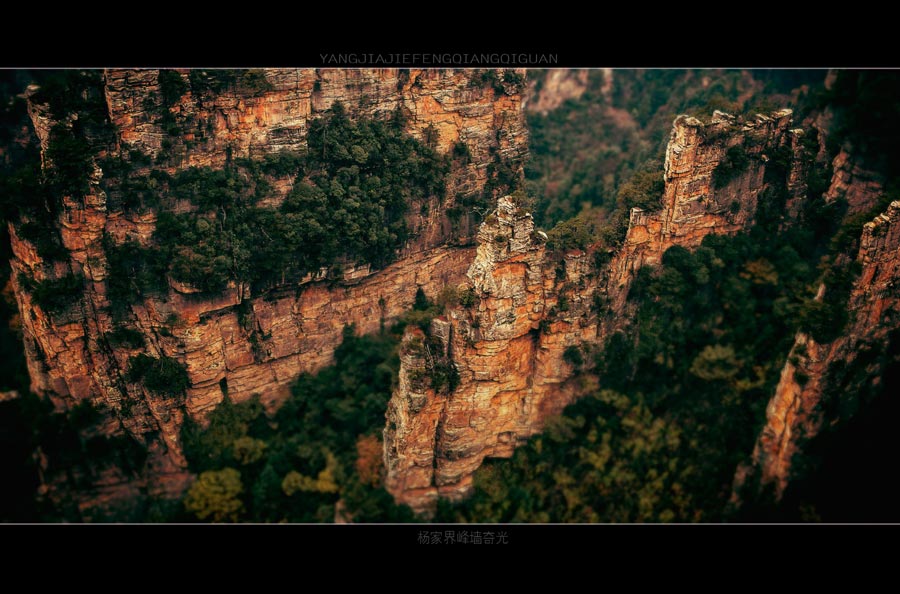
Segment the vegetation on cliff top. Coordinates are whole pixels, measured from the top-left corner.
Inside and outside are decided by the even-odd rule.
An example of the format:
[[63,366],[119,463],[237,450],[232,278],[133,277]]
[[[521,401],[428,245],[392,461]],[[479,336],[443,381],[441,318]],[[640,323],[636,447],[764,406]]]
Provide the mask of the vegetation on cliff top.
[[[431,148],[404,133],[398,122],[364,119],[352,122],[339,102],[323,117],[311,123],[306,154],[274,154],[259,161],[239,160],[224,169],[190,168],[171,176],[161,172],[129,180],[127,185],[110,189],[123,208],[160,208],[154,247],[148,250],[127,244],[106,246],[109,260],[118,269],[135,271],[127,286],[110,288],[123,298],[136,284],[141,292],[165,287],[164,274],[206,292],[222,291],[231,281],[248,282],[258,289],[277,285],[342,261],[383,267],[411,235],[405,216],[411,205],[443,194],[448,162]],[[278,208],[256,205],[271,194],[271,177],[296,178],[291,191]],[[168,207],[178,201],[187,201],[197,208],[191,212],[173,213]]]
[[656,160],[650,160],[645,163],[619,189],[609,212],[593,209],[584,210],[574,217],[557,223],[548,233],[548,246],[551,250],[564,251],[574,249],[585,249],[599,242],[597,253],[602,254],[608,249],[618,247],[626,236],[632,207],[652,212],[659,209],[664,189],[662,163]]
[[[804,83],[815,89],[820,88],[826,74],[822,71],[648,70],[616,70],[608,87],[601,70],[589,72],[585,92],[577,99],[569,99],[547,113],[529,113],[530,152],[525,171],[528,192],[539,198],[534,212],[536,223],[548,228],[579,215],[582,220],[603,220],[616,227],[629,213],[618,209],[620,191],[637,172],[649,170],[645,164],[652,160],[661,162],[673,120],[678,114],[687,113],[708,119],[714,109],[748,114],[795,106],[803,101],[792,91]],[[533,71],[528,77],[541,83],[542,71]]]

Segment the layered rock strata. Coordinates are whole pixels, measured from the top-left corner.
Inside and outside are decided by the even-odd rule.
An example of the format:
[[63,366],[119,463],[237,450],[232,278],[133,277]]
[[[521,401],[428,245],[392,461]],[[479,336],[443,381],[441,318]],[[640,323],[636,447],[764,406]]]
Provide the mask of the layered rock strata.
[[[258,393],[266,401],[278,401],[298,374],[327,365],[346,325],[355,324],[360,332],[370,332],[410,307],[418,286],[433,295],[446,285],[460,282],[472,257],[473,212],[451,221],[447,216],[457,197],[482,194],[493,169],[502,166],[516,173],[527,150],[521,88],[484,84],[475,70],[298,70],[268,69],[234,74],[235,79],[214,87],[204,73],[177,71],[165,80],[157,70],[107,70],[96,93],[102,94],[114,132],[113,146],[97,148],[90,188],[84,197],[62,196],[58,228],[71,257],[62,262],[45,262],[11,224],[14,288],[22,318],[32,390],[51,399],[58,410],[65,411],[86,400],[103,413],[96,431],[106,435],[128,435],[149,451],[146,467],[134,476],[115,469],[98,470],[81,490],[82,508],[140,493],[168,496],[181,492],[188,479],[178,435],[186,414],[200,420],[227,395],[238,402]],[[107,266],[103,238],[151,245],[158,213],[135,214],[114,207],[104,189],[115,174],[104,171],[105,158],[142,154],[171,174],[193,166],[222,167],[234,158],[257,158],[282,151],[304,150],[309,124],[340,100],[349,118],[400,116],[408,133],[433,143],[439,153],[447,153],[464,143],[469,157],[454,165],[447,178],[444,202],[414,196],[409,221],[412,237],[394,263],[381,270],[346,265],[340,279],[315,275],[263,295],[250,295],[248,287],[233,284],[219,295],[205,295],[173,281],[167,296],[146,298],[130,307],[123,324],[142,335],[147,349],[133,349],[109,343],[106,333],[115,328],[106,294]],[[190,385],[183,396],[164,397],[126,379],[128,358],[142,351],[171,357],[186,365]],[[42,309],[17,279],[20,274],[37,282],[71,273],[84,276],[84,292],[73,306],[54,314]],[[48,107],[32,101],[28,111],[46,157],[51,128],[56,124]],[[264,199],[275,206],[289,192],[293,179],[272,179],[272,196]],[[177,100],[162,104],[173,86],[180,89]],[[149,167],[136,163],[140,173]]]

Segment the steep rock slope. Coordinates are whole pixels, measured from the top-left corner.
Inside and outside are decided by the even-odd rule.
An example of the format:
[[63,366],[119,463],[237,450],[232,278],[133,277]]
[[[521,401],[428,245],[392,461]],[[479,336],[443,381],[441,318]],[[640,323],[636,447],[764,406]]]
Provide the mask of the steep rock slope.
[[[74,305],[54,314],[42,309],[19,281],[13,283],[25,331],[25,345],[33,392],[48,396],[62,412],[86,401],[103,413],[93,431],[102,435],[128,435],[149,452],[146,463],[134,474],[115,466],[92,469],[78,498],[81,509],[141,494],[170,496],[180,493],[189,479],[178,438],[186,414],[200,419],[227,395],[238,402],[258,393],[267,401],[277,400],[298,374],[327,364],[346,324],[356,324],[360,332],[370,332],[409,307],[418,286],[431,293],[460,280],[471,258],[471,215],[452,221],[447,216],[457,197],[480,195],[498,167],[516,172],[526,151],[521,89],[513,84],[501,89],[480,82],[476,71],[376,70],[269,70],[226,82],[195,72],[160,73],[154,70],[112,70],[104,72],[99,92],[106,104],[115,139],[95,154],[89,189],[82,199],[62,195],[58,229],[70,256],[66,261],[44,262],[34,244],[19,236],[11,223],[14,277],[37,280],[83,274],[85,287]],[[163,298],[147,298],[129,308],[125,324],[147,343],[146,350],[111,344],[106,335],[114,326],[106,293],[107,264],[103,237],[149,245],[156,224],[157,212],[138,214],[111,207],[105,186],[117,173],[103,169],[109,157],[131,159],[140,152],[170,174],[192,166],[221,167],[239,157],[256,158],[274,152],[304,149],[310,122],[340,100],[351,118],[402,113],[409,134],[431,140],[439,153],[446,153],[464,142],[469,157],[448,173],[445,202],[421,200],[411,210],[409,224],[414,233],[394,263],[383,269],[345,267],[339,278],[326,282],[320,274],[262,296],[249,295],[249,287],[232,284],[218,296],[208,296],[170,280],[171,289]],[[170,357],[186,365],[189,385],[184,396],[162,396],[128,380],[125,371],[130,357],[141,351]],[[54,120],[47,105],[32,101],[29,112],[46,160]],[[276,205],[291,189],[292,179],[274,179],[271,199]],[[141,173],[151,166],[135,163]]]

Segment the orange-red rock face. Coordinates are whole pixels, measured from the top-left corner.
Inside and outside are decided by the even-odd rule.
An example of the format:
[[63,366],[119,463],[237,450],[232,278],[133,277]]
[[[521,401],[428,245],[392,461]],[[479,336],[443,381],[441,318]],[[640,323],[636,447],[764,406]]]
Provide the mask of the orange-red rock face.
[[[585,314],[581,299],[589,299],[590,291],[583,292],[571,309],[541,333],[540,322],[548,318],[546,310],[558,302],[554,263],[545,259],[543,239],[535,232],[531,215],[520,210],[509,197],[500,199],[496,213],[479,228],[476,256],[467,273],[468,283],[481,298],[471,310],[451,310],[449,320],[436,319],[431,332],[441,337],[460,375],[460,385],[451,394],[437,394],[423,382],[411,382],[410,376],[421,376],[426,370],[422,357],[407,353],[401,358],[400,384],[389,405],[385,435],[387,487],[399,501],[422,513],[432,509],[439,495],[455,500],[468,494],[473,473],[487,456],[509,457],[518,443],[540,430],[545,417],[560,411],[568,401],[559,385],[572,371],[560,358],[563,348],[580,340],[594,340],[597,328]],[[586,266],[584,254],[567,260],[567,278],[574,279]]]
[[[264,69],[266,87],[257,93],[232,86],[218,92],[190,88],[171,109],[176,119],[196,121],[199,132],[185,132],[193,137],[191,147],[185,149],[186,165],[223,165],[227,158],[227,149],[231,149],[233,156],[261,155],[280,150],[304,148],[309,120],[340,101],[356,116],[378,117],[390,114],[401,107],[410,115],[409,131],[421,139],[426,128],[433,125],[438,131],[438,149],[445,153],[458,139],[472,143],[475,159],[483,159],[499,128],[504,141],[499,149],[521,157],[524,144],[517,141],[525,132],[518,114],[522,108],[519,94],[499,95],[477,83],[471,71],[457,70],[339,69]],[[153,70],[108,70],[106,74],[106,96],[112,122],[118,128],[122,142],[133,148],[140,148],[156,156],[167,133],[162,128],[153,102],[160,89],[157,72]],[[189,70],[179,71],[186,81],[189,77]]]
[[[742,125],[720,113],[707,126],[692,118],[677,118],[666,154],[665,189],[660,213],[646,213],[635,208],[625,243],[604,270],[593,270],[590,255],[579,252],[564,255],[559,273],[556,259],[547,256],[542,238],[535,231],[530,215],[521,211],[509,197],[499,200],[497,211],[480,226],[475,258],[466,277],[480,299],[473,308],[451,310],[448,321],[437,321],[433,331],[446,338],[449,353],[460,375],[460,386],[450,394],[436,394],[423,383],[410,384],[407,374],[420,375],[427,369],[421,358],[406,356],[401,359],[401,381],[389,405],[385,435],[386,486],[396,499],[427,515],[440,497],[458,499],[470,492],[473,474],[485,457],[510,457],[518,444],[541,430],[547,418],[562,411],[575,395],[565,383],[574,370],[564,359],[565,348],[582,343],[601,341],[626,321],[628,289],[640,266],[658,264],[665,250],[674,245],[696,247],[709,233],[734,233],[744,228],[755,213],[757,196],[765,187],[764,175],[768,156],[785,143],[793,147],[789,110]],[[751,164],[721,189],[713,187],[712,173],[731,146],[746,144]],[[609,306],[600,315],[593,309],[595,294]]]
[[[790,130],[792,112],[785,110],[767,117],[759,116],[753,121],[741,125],[729,116],[717,112],[707,126],[694,118],[680,116],[675,122],[666,153],[665,166],[665,188],[662,200],[663,210],[655,214],[633,209],[624,247],[614,257],[610,265],[607,291],[612,311],[623,313],[631,279],[641,266],[659,264],[665,250],[675,245],[690,248],[699,246],[703,238],[710,233],[727,234],[738,232],[746,227],[756,212],[758,194],[766,187],[764,175],[769,158],[779,146],[786,145],[793,151],[792,169],[799,167],[799,147],[793,139],[797,134]],[[748,167],[723,187],[715,188],[712,172],[725,158],[729,147],[743,146],[749,158]]]
[[[445,286],[463,284],[476,290],[476,302],[470,309],[456,308],[431,328],[460,374],[460,385],[451,393],[436,394],[423,379],[428,363],[416,346],[416,332],[405,335],[399,385],[389,405],[385,435],[386,486],[397,499],[426,514],[440,496],[459,499],[470,491],[473,474],[485,457],[509,457],[519,443],[541,430],[547,418],[560,412],[575,396],[565,382],[574,371],[563,355],[568,346],[603,340],[628,320],[627,294],[638,268],[658,263],[669,246],[696,247],[708,233],[738,233],[753,219],[758,195],[766,188],[765,165],[779,146],[792,149],[791,182],[802,195],[798,135],[790,129],[789,111],[743,123],[718,113],[708,125],[682,116],[675,123],[666,156],[661,212],[633,211],[625,244],[601,270],[594,269],[592,254],[579,252],[550,257],[529,215],[505,198],[477,231],[477,247],[465,247],[476,231],[466,223],[454,228],[445,214],[458,193],[470,194],[484,188],[489,164],[500,158],[518,166],[527,149],[521,94],[501,94],[476,82],[472,71],[323,70],[265,70],[270,89],[257,93],[239,90],[186,92],[170,111],[183,130],[178,137],[163,128],[151,99],[160,92],[157,72],[116,70],[106,72],[104,92],[121,154],[137,148],[153,156],[168,151],[170,172],[194,165],[222,166],[228,159],[303,148],[309,121],[340,100],[352,117],[404,111],[409,132],[420,137],[433,127],[440,152],[465,141],[472,156],[469,164],[450,172],[446,202],[412,209],[410,224],[416,236],[384,270],[348,269],[336,287],[312,278],[266,297],[248,296],[247,288],[236,286],[211,299],[175,283],[165,300],[151,299],[131,308],[129,324],[143,333],[151,354],[164,354],[186,363],[191,384],[184,398],[164,398],[124,381],[123,372],[134,351],[111,347],[102,335],[113,328],[105,292],[106,265],[101,240],[106,233],[118,241],[151,242],[156,214],[130,215],[110,210],[98,183],[104,172],[97,168],[92,192],[82,201],[66,200],[59,230],[72,258],[52,271],[12,229],[15,268],[38,280],[71,270],[87,277],[84,299],[63,314],[51,316],[32,303],[30,295],[16,285],[34,391],[48,395],[62,411],[85,399],[108,408],[102,430],[108,434],[130,433],[148,447],[148,466],[138,478],[110,468],[90,479],[95,489],[82,495],[82,508],[140,494],[176,496],[189,480],[178,436],[186,414],[200,418],[222,400],[224,386],[236,401],[257,394],[276,402],[298,374],[328,364],[346,323],[368,333],[409,307],[418,286],[432,296]],[[721,189],[712,184],[712,174],[732,146],[744,145],[750,164]],[[52,122],[40,105],[30,108],[37,136],[45,143]],[[290,190],[291,180],[275,180],[274,205]]]
[[[103,336],[114,327],[106,306],[104,232],[119,242],[128,239],[147,246],[155,228],[156,214],[133,215],[109,209],[99,182],[105,173],[97,166],[90,192],[83,201],[65,198],[59,225],[63,243],[71,252],[70,261],[51,266],[40,259],[32,245],[16,236],[11,224],[14,270],[39,280],[71,271],[86,276],[84,297],[64,313],[52,316],[33,303],[28,291],[13,285],[23,319],[26,353],[34,392],[48,396],[60,411],[86,400],[107,411],[102,424],[105,434],[131,434],[151,452],[145,472],[135,478],[112,470],[91,479],[97,489],[79,494],[84,507],[140,492],[168,496],[179,493],[189,479],[178,436],[186,414],[200,418],[222,400],[224,387],[237,402],[259,393],[265,400],[277,400],[299,374],[328,364],[346,324],[356,324],[359,332],[369,332],[411,306],[417,286],[433,295],[446,285],[460,283],[472,258],[470,218],[464,215],[457,226],[451,225],[446,212],[458,195],[483,191],[489,166],[501,159],[518,168],[527,149],[521,94],[511,87],[505,94],[477,82],[475,71],[383,70],[297,70],[265,69],[266,89],[257,93],[231,87],[218,91],[187,91],[169,111],[181,129],[180,136],[163,129],[158,107],[160,84],[155,70],[106,70],[103,91],[122,156],[137,148],[154,157],[164,150],[172,155],[165,166],[171,173],[190,166],[220,167],[231,157],[258,157],[272,152],[304,148],[310,120],[341,100],[350,118],[388,115],[399,108],[405,115],[408,132],[420,138],[432,127],[437,133],[437,150],[447,152],[458,142],[465,142],[472,158],[450,171],[445,202],[415,204],[410,216],[413,235],[396,262],[382,270],[345,269],[342,282],[327,284],[313,278],[265,296],[249,297],[247,287],[233,286],[216,297],[203,296],[175,282],[165,299],[150,298],[131,308],[126,324],[144,334],[149,354],[171,356],[186,364],[191,383],[185,397],[162,397],[126,381],[123,374],[133,350],[112,347]],[[30,105],[30,116],[44,149],[53,123],[45,106]],[[273,204],[290,191],[291,179],[274,180]]]
[[834,173],[830,187],[824,197],[828,201],[839,199],[844,199],[848,206],[848,214],[855,214],[863,212],[869,208],[883,191],[883,180],[880,175],[861,166],[859,162],[851,158],[851,154],[846,150],[842,148],[835,157],[832,163]]

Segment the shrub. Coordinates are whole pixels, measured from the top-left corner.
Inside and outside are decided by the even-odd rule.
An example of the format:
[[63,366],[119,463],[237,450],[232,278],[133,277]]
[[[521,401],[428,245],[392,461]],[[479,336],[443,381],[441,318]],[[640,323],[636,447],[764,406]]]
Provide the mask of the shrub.
[[534,209],[535,203],[534,198],[527,193],[524,189],[520,188],[514,191],[509,195],[512,202],[517,208],[516,213],[517,216],[521,216]]
[[31,291],[33,302],[50,313],[58,313],[71,305],[82,296],[84,276],[71,273],[56,279],[49,279],[39,282],[34,281],[20,273],[19,281],[22,286]]
[[424,311],[429,309],[432,305],[426,294],[423,291],[422,287],[418,287],[415,296],[413,306],[413,310],[418,311]]
[[449,307],[453,307],[460,304],[460,295],[456,287],[449,285],[442,288],[436,299],[436,305],[440,307],[442,311],[445,310]]
[[629,215],[631,208],[637,207],[647,211],[655,211],[659,210],[665,186],[663,175],[661,168],[651,167],[647,170],[636,172],[629,181],[620,188],[617,194],[618,207]]
[[90,145],[83,135],[59,122],[51,130],[48,141],[47,156],[50,166],[48,170],[48,180],[54,192],[64,195],[81,196],[89,190],[89,184],[93,169],[92,151]]
[[445,358],[435,362],[435,363],[429,374],[431,381],[431,385],[435,392],[440,393],[446,389],[446,393],[451,393],[458,387],[460,380],[459,374],[454,364]]
[[233,455],[236,461],[242,465],[249,465],[260,461],[263,457],[267,446],[264,441],[247,436],[243,436],[235,440],[232,447]]
[[810,333],[817,342],[822,344],[832,342],[841,335],[849,319],[849,315],[847,306],[853,283],[859,271],[858,264],[854,262],[849,264],[831,266],[821,279],[826,287],[824,298],[820,301],[809,299],[805,302],[801,310],[801,327]]
[[576,345],[570,345],[563,351],[563,360],[576,368],[580,368],[584,363],[584,358],[581,349]]
[[243,72],[240,76],[238,82],[238,91],[253,96],[257,96],[275,88],[267,79],[264,72],[259,69],[250,69]]
[[234,450],[239,439],[247,435],[248,431],[267,426],[263,408],[257,395],[247,401],[235,405],[229,397],[225,396],[220,404],[210,413],[208,426],[204,429],[188,418],[182,429],[181,437],[185,453],[193,472],[199,472],[231,464],[235,458]]
[[471,287],[459,294],[459,304],[466,308],[471,308],[477,301],[477,297],[475,291],[475,289]]
[[190,488],[184,500],[185,509],[194,514],[201,520],[209,520],[213,522],[237,521],[244,510],[244,505],[240,498],[243,491],[240,472],[232,468],[226,468],[216,471],[208,471],[201,473],[198,480]]
[[58,232],[53,225],[48,222],[28,221],[23,223],[16,228],[16,232],[19,237],[34,244],[37,252],[40,257],[46,260],[65,261],[69,256],[69,251],[62,244]]
[[381,486],[382,478],[382,473],[384,469],[383,456],[383,444],[377,436],[373,435],[362,435],[357,439],[356,446],[357,456],[354,466],[359,479],[363,484],[375,487]]
[[158,208],[161,202],[161,198],[159,190],[159,182],[155,177],[126,175],[118,187],[109,193],[116,198],[123,210],[134,212],[144,212],[149,209]]
[[497,94],[504,93],[505,91],[500,77],[496,69],[485,69],[477,72],[477,75],[472,77],[470,85],[474,87],[486,87],[493,88]]
[[408,325],[417,325],[422,331],[426,333],[430,331],[431,322],[437,313],[434,309],[429,308],[424,310],[412,310],[407,312],[399,318],[395,327],[396,333],[402,332],[403,328]]
[[432,148],[436,147],[437,143],[439,139],[439,132],[436,127],[431,123],[428,127],[423,130],[423,140],[425,145]]
[[315,479],[309,476],[305,476],[294,470],[289,471],[282,482],[282,489],[285,495],[289,497],[301,492],[324,493],[338,493],[339,487],[335,480],[334,474],[338,466],[338,462],[334,455],[326,450],[324,453],[326,460],[326,467],[318,473]]
[[510,89],[513,93],[520,92],[525,89],[525,76],[513,70],[507,70],[503,72],[503,82],[510,87]]
[[454,143],[451,153],[452,158],[459,161],[463,166],[469,163],[471,159],[471,152],[468,146],[464,141],[461,140]]
[[180,74],[173,70],[160,70],[158,76],[159,87],[162,101],[165,108],[175,105],[188,90],[188,86]]
[[108,235],[103,241],[107,262],[107,274],[106,278],[107,296],[114,314],[119,315],[123,313],[129,304],[147,293],[164,292],[168,290],[168,284],[166,278],[167,258],[160,250],[145,248],[130,240],[116,246]]
[[143,334],[138,330],[124,326],[119,326],[114,330],[107,332],[105,335],[106,340],[113,346],[123,346],[128,348],[137,349],[145,347],[145,340]]
[[585,249],[596,240],[593,224],[584,217],[579,216],[559,223],[546,233],[548,236],[547,245],[551,250]]
[[94,426],[101,418],[101,414],[93,405],[90,400],[83,400],[71,408],[68,413],[69,422],[75,429],[82,430]]
[[185,365],[174,359],[163,355],[159,358],[154,358],[142,353],[133,357],[129,361],[126,376],[130,382],[142,382],[147,389],[161,394],[176,395],[184,392],[190,385],[190,379]]
[[290,151],[281,151],[276,153],[271,153],[265,156],[259,165],[263,172],[276,177],[289,176],[296,176],[303,169],[305,161],[305,156],[299,153]]

